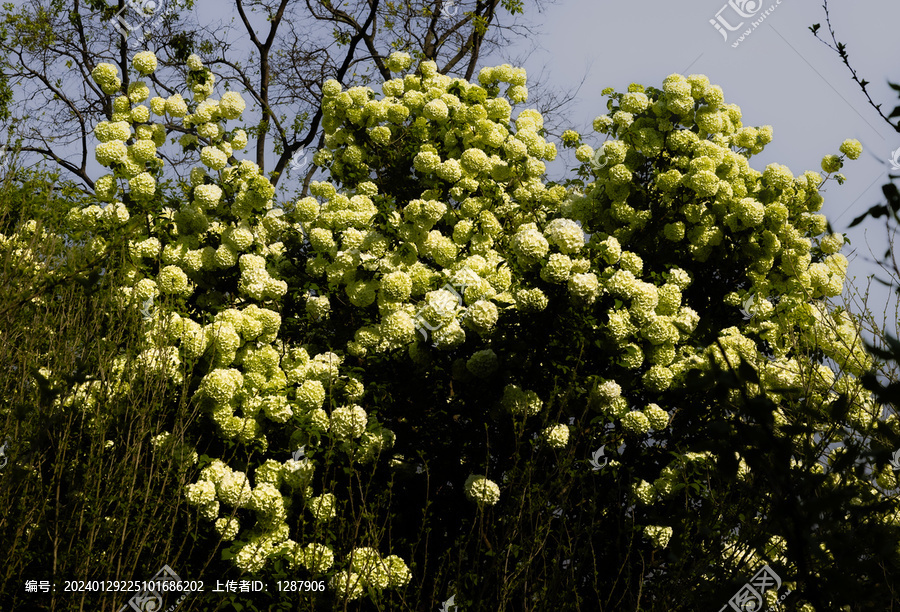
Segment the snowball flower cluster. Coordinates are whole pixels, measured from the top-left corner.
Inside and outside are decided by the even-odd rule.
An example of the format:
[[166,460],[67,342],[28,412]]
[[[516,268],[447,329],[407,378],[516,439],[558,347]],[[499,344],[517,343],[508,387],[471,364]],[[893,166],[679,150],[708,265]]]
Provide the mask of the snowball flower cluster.
[[331,308],[329,298],[326,296],[311,296],[307,299],[306,310],[312,319],[317,320],[325,319],[329,316]]
[[534,224],[526,224],[520,228],[513,239],[513,248],[520,257],[527,262],[535,261],[543,257],[547,254],[549,248],[549,244],[547,240]]
[[646,526],[644,529],[644,533],[656,548],[666,548],[670,540],[674,530],[670,527],[658,526]]
[[569,254],[576,252],[584,246],[584,234],[582,230],[575,222],[570,219],[564,218],[559,218],[551,221],[544,230],[544,234],[551,243],[558,248],[562,253]]
[[219,101],[219,108],[220,112],[225,119],[236,119],[240,117],[246,107],[246,103],[240,93],[231,91],[224,93]]
[[524,390],[515,385],[507,385],[504,389],[502,400],[503,406],[513,414],[527,416],[533,416],[539,413],[542,407],[542,402],[536,393],[532,391]]
[[564,448],[568,443],[570,431],[568,425],[562,424],[556,424],[544,429],[541,434],[545,442],[551,447],[559,449]]
[[142,75],[148,75],[154,72],[157,67],[157,59],[154,53],[150,51],[138,52],[133,58],[132,63],[135,69]]
[[260,256],[249,254],[243,254],[239,260],[241,275],[238,286],[240,291],[255,300],[263,301],[282,297],[287,292],[287,282],[271,277],[265,265],[265,259]]
[[311,572],[315,574],[321,574],[328,571],[334,565],[334,558],[333,551],[325,545],[315,543],[311,543],[301,550],[299,556],[303,565]]
[[488,378],[498,369],[499,365],[498,358],[495,352],[491,348],[476,352],[472,355],[466,363],[466,367],[471,373],[480,378]]
[[335,496],[330,493],[326,493],[320,496],[311,498],[308,502],[307,506],[317,521],[326,521],[334,517],[336,513],[335,508]]
[[479,300],[467,308],[466,313],[466,322],[480,334],[487,334],[493,329],[499,318],[499,311],[497,307],[494,303],[484,300]]
[[243,472],[228,472],[216,486],[218,498],[225,503],[231,506],[238,507],[245,507],[249,506],[252,499],[253,491],[248,478]]
[[656,500],[656,490],[650,483],[644,480],[640,480],[633,488],[633,491],[635,498],[645,505],[650,505]]
[[129,139],[132,135],[131,124],[126,121],[118,121],[114,122],[102,121],[97,124],[94,132],[98,140],[102,143],[108,142],[116,140],[125,141]]
[[331,430],[334,435],[340,439],[347,440],[360,437],[366,429],[367,417],[365,410],[357,404],[349,407],[341,407],[334,410],[331,415]]
[[597,276],[593,273],[581,273],[573,274],[568,280],[568,289],[573,298],[583,303],[590,304],[594,302],[600,296],[601,288]]
[[181,268],[176,266],[166,266],[160,272],[158,278],[157,283],[162,293],[168,294],[185,295],[191,293],[191,288],[187,276]]
[[643,412],[637,411],[630,411],[622,417],[622,425],[628,433],[637,434],[645,434],[649,432],[651,427],[648,417]]
[[494,505],[499,501],[500,495],[500,491],[497,484],[481,475],[470,475],[467,479],[464,486],[465,492],[468,498],[480,505]]
[[851,160],[857,160],[863,152],[863,148],[860,142],[855,139],[846,139],[841,145],[839,149],[841,153],[847,156]]
[[118,74],[118,70],[113,64],[105,63],[99,63],[91,73],[91,76],[105,94],[111,95],[119,91],[122,84]]
[[240,524],[237,518],[231,517],[232,518],[223,517],[215,520],[215,529],[222,539],[227,540],[233,540],[240,531]]
[[659,431],[665,429],[669,422],[669,414],[657,404],[651,403],[644,409],[643,414],[646,416],[650,426],[655,431]]
[[398,52],[394,52],[385,60],[385,64],[391,72],[396,73],[402,72],[408,69],[412,62],[412,58],[408,53]]
[[329,585],[338,597],[352,601],[362,596],[363,592],[363,582],[361,577],[357,573],[346,570],[333,575]]

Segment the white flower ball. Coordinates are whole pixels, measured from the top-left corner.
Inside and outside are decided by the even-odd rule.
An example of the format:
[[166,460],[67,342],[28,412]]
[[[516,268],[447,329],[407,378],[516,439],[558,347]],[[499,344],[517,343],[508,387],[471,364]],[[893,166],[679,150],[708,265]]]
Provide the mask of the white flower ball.
[[465,318],[467,324],[480,334],[484,335],[490,332],[498,321],[499,313],[497,306],[492,302],[484,300],[479,300],[467,308]]
[[653,430],[658,431],[663,429],[669,424],[669,414],[663,409],[655,403],[651,403],[643,411],[649,422]]
[[584,232],[572,219],[558,218],[551,221],[544,230],[544,234],[552,245],[557,246],[562,253],[569,254],[576,252],[584,246]]
[[193,505],[200,506],[212,503],[216,498],[216,488],[214,483],[208,480],[199,480],[198,482],[187,485],[185,493],[187,501]]
[[504,389],[501,405],[515,415],[533,416],[539,413],[542,407],[542,403],[539,397],[534,391],[524,390],[515,385],[507,385]]
[[181,268],[177,266],[170,265],[163,268],[159,273],[157,282],[162,292],[166,294],[174,294],[183,295],[189,293],[190,289],[187,276]]
[[314,497],[309,500],[307,506],[318,522],[323,522],[332,519],[336,515],[335,506],[335,496],[331,493],[325,493],[320,496]]
[[466,495],[469,499],[480,505],[494,505],[499,501],[500,495],[500,490],[497,484],[481,475],[473,475],[468,476],[464,486]]
[[248,507],[252,499],[252,488],[246,475],[242,472],[232,472],[225,475],[222,480],[217,486],[218,497],[222,502],[235,507]]
[[467,370],[477,377],[484,379],[488,378],[499,368],[499,361],[495,352],[491,349],[485,349],[474,353],[466,363]]
[[563,424],[557,424],[546,428],[542,431],[541,436],[548,445],[554,448],[560,449],[565,447],[568,443],[570,431],[567,425]]
[[227,540],[233,540],[237,535],[239,533],[240,527],[238,519],[234,517],[229,518],[223,517],[216,520],[215,525],[215,529],[222,539]]
[[593,303],[600,296],[600,286],[597,276],[593,273],[582,273],[580,274],[573,274],[568,281],[568,287],[570,294],[577,300],[584,303],[589,304]]
[[352,601],[362,596],[363,592],[363,580],[358,574],[345,570],[334,575],[330,582],[331,589],[335,591],[336,595],[342,599],[345,598]]
[[650,539],[657,548],[666,548],[670,540],[674,530],[670,527],[654,526],[645,526],[644,531],[645,535]]
[[247,105],[239,92],[229,91],[222,95],[219,103],[219,107],[223,117],[230,120],[238,119],[241,115]]
[[350,407],[341,407],[334,410],[331,415],[331,430],[338,439],[348,440],[360,437],[365,430],[367,422],[367,415],[364,409],[356,404]]
[[300,553],[300,558],[303,565],[312,573],[317,574],[321,574],[328,571],[334,565],[334,558],[333,551],[323,544],[309,543]]
[[630,411],[622,417],[622,425],[627,431],[633,434],[647,434],[650,430],[650,421],[644,413],[639,411]]
[[330,316],[331,307],[329,299],[327,296],[311,296],[307,298],[306,310],[312,319],[317,321],[326,319]]
[[412,575],[405,562],[399,557],[395,555],[391,555],[383,559],[387,567],[389,582],[389,586],[393,588],[404,586],[410,582]]
[[133,58],[132,63],[135,69],[142,75],[148,75],[155,71],[157,67],[157,59],[154,53],[150,51],[144,51],[136,54]]

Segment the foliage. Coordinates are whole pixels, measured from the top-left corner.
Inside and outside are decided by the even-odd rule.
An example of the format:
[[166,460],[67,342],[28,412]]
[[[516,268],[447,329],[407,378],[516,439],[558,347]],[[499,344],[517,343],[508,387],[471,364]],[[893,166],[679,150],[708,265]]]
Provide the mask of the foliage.
[[[187,457],[154,463],[150,439],[164,423],[184,421],[183,405],[166,392],[166,381],[143,368],[132,351],[140,319],[135,308],[111,300],[112,289],[123,281],[114,270],[119,269],[122,240],[108,242],[102,249],[92,250],[91,236],[67,239],[63,222],[67,211],[82,204],[77,190],[66,191],[53,174],[14,168],[0,191],[0,358],[5,363],[0,381],[0,429],[4,453],[0,502],[5,511],[0,519],[0,546],[7,561],[0,577],[0,600],[4,609],[71,609],[84,605],[94,609],[110,609],[122,593],[63,593],[63,581],[81,577],[129,580],[144,574],[146,558],[191,554],[206,561],[216,542],[196,534],[196,520],[183,510],[187,503],[170,493],[187,485]],[[59,592],[55,597],[25,593],[24,580],[56,580]]]

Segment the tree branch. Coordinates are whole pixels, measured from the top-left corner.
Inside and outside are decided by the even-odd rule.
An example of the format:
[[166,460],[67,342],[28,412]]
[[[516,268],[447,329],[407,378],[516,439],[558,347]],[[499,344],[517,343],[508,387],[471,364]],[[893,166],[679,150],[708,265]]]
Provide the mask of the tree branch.
[[845,44],[837,41],[835,32],[830,21],[830,15],[827,0],[823,0],[823,8],[825,12],[827,28],[834,44],[833,45],[819,37],[818,31],[820,28],[820,24],[815,24],[808,28],[818,40],[837,53],[850,71],[852,78],[858,85],[866,97],[869,103],[878,113],[895,131],[900,132],[900,121],[896,126],[881,110],[881,104],[875,104],[867,90],[867,86],[870,82],[864,79],[859,78],[855,69],[851,66]]

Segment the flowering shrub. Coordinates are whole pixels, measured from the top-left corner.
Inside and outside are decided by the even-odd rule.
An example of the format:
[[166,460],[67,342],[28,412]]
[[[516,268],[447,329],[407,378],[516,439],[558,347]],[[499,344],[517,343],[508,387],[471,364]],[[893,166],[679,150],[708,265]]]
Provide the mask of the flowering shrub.
[[[147,209],[147,202],[160,201],[156,186],[163,167],[155,148],[163,145],[165,133],[161,123],[153,123],[145,107],[135,105],[150,96],[146,84],[131,84],[128,94],[115,98],[113,121],[98,125],[97,160],[112,171],[98,181],[107,208],[73,210],[69,216],[72,226],[97,232],[119,227],[133,215],[148,219],[130,234],[130,285],[120,287],[119,298],[125,301],[162,300],[147,321],[143,351],[170,370],[172,382],[179,382],[186,371],[200,380],[194,397],[202,406],[222,437],[256,449],[262,458],[244,470],[235,470],[217,458],[201,470],[200,478],[184,494],[225,540],[235,540],[234,562],[241,570],[259,572],[274,558],[285,557],[290,568],[301,566],[314,573],[327,573],[334,563],[333,549],[320,543],[298,543],[291,538],[287,520],[305,507],[317,521],[336,517],[335,496],[329,492],[313,495],[310,485],[317,466],[311,459],[279,461],[269,456],[271,450],[288,455],[290,448],[270,448],[268,432],[288,425],[301,442],[333,438],[344,443],[348,461],[370,459],[393,444],[393,435],[355,403],[365,392],[360,380],[341,374],[341,357],[329,351],[311,355],[301,346],[280,339],[282,302],[287,290],[283,242],[293,228],[271,201],[275,191],[253,162],[235,160],[233,153],[247,144],[241,129],[226,129],[226,121],[238,119],[246,105],[238,92],[227,92],[218,100],[211,99],[214,76],[195,55],[188,60],[188,84],[194,96],[188,101],[177,94],[151,100],[151,111],[172,121],[180,118],[188,133],[181,141],[186,151],[199,151],[200,165],[191,170],[190,183],[179,208]],[[355,597],[366,584],[380,589],[400,586],[409,581],[409,572],[400,558],[391,557],[388,581],[364,572]],[[117,94],[121,81],[112,65],[100,64],[92,74],[109,95]],[[154,73],[158,61],[151,52],[140,53],[133,58],[134,69],[144,76]],[[327,297],[309,301],[314,318],[328,317]]]
[[[401,557],[358,546],[342,558],[325,542],[295,541],[290,527],[301,512],[324,524],[340,518],[341,497],[313,486],[322,467],[315,456],[281,461],[291,443],[339,448],[348,464],[370,464],[396,444],[410,451],[439,448],[424,425],[419,440],[410,421],[434,426],[444,405],[454,407],[466,444],[451,476],[474,513],[503,507],[505,481],[490,471],[509,467],[527,430],[540,452],[555,454],[613,443],[648,452],[671,440],[670,452],[637,474],[619,460],[607,467],[628,482],[628,503],[649,513],[631,523],[655,549],[688,538],[684,525],[664,525],[666,515],[652,510],[686,487],[684,482],[723,460],[691,437],[688,425],[724,411],[734,423],[741,398],[766,398],[775,404],[773,436],[792,442],[801,412],[785,389],[801,387],[826,412],[841,393],[855,397],[848,419],[858,428],[873,427],[881,415],[857,378],[871,366],[852,318],[825,302],[841,292],[847,267],[842,236],[826,234],[818,172],[796,175],[778,163],[757,172],[747,161],[773,139],[771,127],[743,127],[740,110],[703,76],[669,75],[658,90],[633,84],[625,94],[610,92],[609,112],[593,122],[606,141],[592,147],[571,129],[561,139],[583,165],[573,186],[544,183],[545,162],[556,158],[556,146],[543,137],[543,117],[530,108],[513,115],[513,105],[527,100],[525,71],[505,65],[481,70],[477,84],[439,74],[434,62],[422,61],[412,74],[410,56],[397,52],[384,63],[396,76],[375,90],[327,81],[322,88],[324,147],[313,158],[329,179],[310,183],[310,195],[281,208],[273,205],[274,189],[256,165],[234,155],[248,144],[246,132],[227,123],[240,118],[246,104],[235,91],[213,100],[214,76],[195,55],[187,60],[191,96],[152,97],[146,84],[133,82],[124,95],[115,67],[102,63],[91,74],[113,101],[112,119],[97,126],[96,159],[111,172],[97,181],[98,205],[71,211],[69,224],[97,235],[90,248],[103,250],[105,234],[128,225],[130,259],[118,297],[124,304],[156,303],[146,323],[140,354],[176,383],[196,379],[195,397],[220,437],[254,454],[246,467],[207,457],[185,496],[223,539],[233,541],[234,562],[242,571],[261,571],[277,558],[314,573],[332,572],[331,588],[348,599],[409,584],[412,574]],[[166,131],[151,115],[182,122],[181,146],[198,159],[178,207],[166,206],[159,188]],[[714,406],[686,400],[692,375],[738,368],[743,362],[759,375]],[[134,57],[134,69],[144,76],[154,73],[156,57],[142,52]],[[498,452],[480,439],[486,430],[507,436]],[[846,141],[839,151],[849,159],[860,156],[859,142]],[[403,400],[428,387],[435,405]],[[827,173],[839,171],[843,157],[827,156],[821,166]],[[380,385],[377,399],[362,383],[363,375]],[[734,465],[743,480],[751,476],[741,457]],[[406,465],[400,454],[389,463],[392,469]]]

